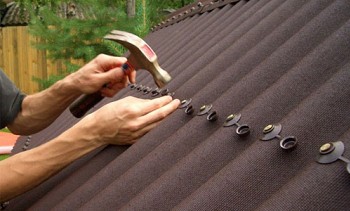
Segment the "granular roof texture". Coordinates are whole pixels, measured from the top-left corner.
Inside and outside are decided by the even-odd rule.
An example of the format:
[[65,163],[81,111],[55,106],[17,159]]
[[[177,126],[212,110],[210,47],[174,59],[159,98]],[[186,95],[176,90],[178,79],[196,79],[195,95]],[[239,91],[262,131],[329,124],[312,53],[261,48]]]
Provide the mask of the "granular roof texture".
[[[202,1],[180,10],[166,21],[155,27],[145,39],[157,53],[160,65],[172,75],[173,79],[167,87],[179,100],[192,99],[193,114],[186,114],[184,109],[178,109],[158,127],[129,147],[110,146],[99,149],[72,164],[55,176],[36,188],[10,201],[9,210],[196,210],[350,210],[350,176],[345,162],[338,160],[329,164],[321,164],[317,162],[322,144],[330,142],[343,142],[345,147],[344,157],[350,159],[350,2],[346,0],[238,0],[232,1]],[[21,137],[16,146],[16,152],[39,145],[55,137],[78,121],[67,110],[47,129],[30,137]],[[143,92],[141,85],[155,88],[152,77],[145,71],[138,71],[137,90],[134,85],[123,90],[112,99],[106,99],[94,108],[129,95],[142,98],[153,98],[152,93]],[[237,124],[231,127],[222,127],[230,114],[241,114],[239,125],[249,124],[250,134],[239,137],[236,133]],[[278,136],[268,141],[260,141],[265,135],[262,130],[269,124],[279,124],[283,127]],[[291,136],[299,142],[293,151],[280,148],[279,140]],[[197,115],[203,105],[212,105],[211,111],[216,111],[217,121],[208,121],[205,115]],[[323,154],[327,149],[327,145],[322,148]]]

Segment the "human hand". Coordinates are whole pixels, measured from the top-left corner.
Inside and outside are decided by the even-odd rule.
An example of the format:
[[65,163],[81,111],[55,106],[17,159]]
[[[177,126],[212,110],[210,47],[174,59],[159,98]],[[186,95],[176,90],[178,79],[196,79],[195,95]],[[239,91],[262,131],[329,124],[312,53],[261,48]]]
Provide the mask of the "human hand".
[[142,99],[131,97],[127,97],[121,100],[110,103],[104,106],[95,112],[87,116],[79,123],[86,131],[82,133],[87,133],[93,136],[92,139],[101,143],[104,144],[127,145],[132,144],[140,137],[144,135],[159,124],[163,119],[176,110],[180,103],[177,99],[174,100],[169,96],[162,97],[150,100]]
[[[76,88],[82,93],[86,94],[90,94],[95,92],[100,91],[103,96],[107,97],[111,97],[115,95],[118,91],[126,87],[129,80],[131,83],[135,83],[136,71],[131,67],[125,74],[121,67],[127,60],[126,58],[122,57],[116,57],[103,54],[100,54],[76,72],[69,76],[72,80],[72,82]],[[103,85],[107,84],[107,86]]]

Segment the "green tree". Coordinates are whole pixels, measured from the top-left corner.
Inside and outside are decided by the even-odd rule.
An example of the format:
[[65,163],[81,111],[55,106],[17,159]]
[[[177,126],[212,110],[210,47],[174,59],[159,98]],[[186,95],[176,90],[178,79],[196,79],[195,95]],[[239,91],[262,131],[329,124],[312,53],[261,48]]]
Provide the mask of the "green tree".
[[[156,0],[136,0],[135,15],[132,19],[127,16],[127,2],[123,0],[75,0],[74,2],[66,0],[19,0],[23,9],[29,12],[31,19],[29,26],[30,32],[34,35],[40,38],[41,42],[35,47],[48,51],[49,57],[54,60],[63,60],[67,68],[57,76],[52,76],[47,79],[36,79],[43,89],[46,88],[66,74],[79,68],[80,67],[70,63],[71,59],[78,59],[86,62],[90,60],[100,53],[105,53],[119,56],[125,53],[125,49],[121,46],[113,42],[102,40],[103,36],[107,34],[112,30],[116,29],[130,32],[142,37],[149,33],[150,28],[161,20],[165,16],[161,11],[164,9],[181,7],[186,3],[194,2],[189,0],[172,0],[168,1]],[[61,9],[66,7],[66,11]]]

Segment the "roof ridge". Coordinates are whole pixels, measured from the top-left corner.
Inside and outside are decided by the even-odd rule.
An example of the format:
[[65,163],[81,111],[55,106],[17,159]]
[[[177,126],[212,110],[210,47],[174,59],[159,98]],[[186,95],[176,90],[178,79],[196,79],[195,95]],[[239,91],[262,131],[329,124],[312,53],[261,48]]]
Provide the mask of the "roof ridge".
[[[167,16],[166,20],[153,27],[152,27],[151,31],[153,32],[168,26],[179,22],[189,17],[191,17],[197,14],[201,14],[215,9],[220,8],[228,4],[235,4],[243,0],[199,0],[196,2],[188,5],[179,9]],[[250,0],[246,0],[244,1],[248,1]]]

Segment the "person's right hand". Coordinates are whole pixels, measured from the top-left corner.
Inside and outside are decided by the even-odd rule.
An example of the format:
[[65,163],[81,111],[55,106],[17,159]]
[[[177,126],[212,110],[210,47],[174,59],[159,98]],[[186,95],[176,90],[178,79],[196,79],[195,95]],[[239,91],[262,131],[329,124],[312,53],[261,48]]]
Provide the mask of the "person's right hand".
[[93,139],[103,144],[127,145],[132,144],[139,138],[158,125],[163,119],[176,110],[180,103],[179,99],[172,100],[171,96],[166,96],[150,100],[129,97],[107,104],[95,112],[87,116],[76,125],[84,131],[80,131],[86,134]]
[[[125,63],[127,62],[127,59],[123,57],[117,57],[101,54],[95,58],[74,73],[68,76],[66,80],[68,80],[72,83],[76,90],[80,92],[80,93],[89,94],[100,91],[103,96],[108,97],[112,97],[119,91],[127,86],[128,82],[135,83],[136,77],[136,71],[130,66],[128,71],[124,72],[121,67]],[[104,85],[108,85],[104,87]]]

